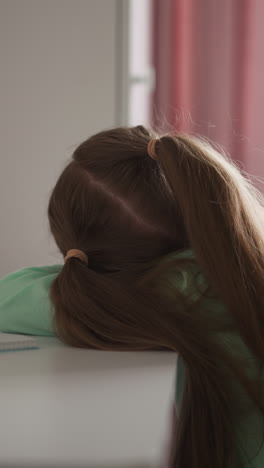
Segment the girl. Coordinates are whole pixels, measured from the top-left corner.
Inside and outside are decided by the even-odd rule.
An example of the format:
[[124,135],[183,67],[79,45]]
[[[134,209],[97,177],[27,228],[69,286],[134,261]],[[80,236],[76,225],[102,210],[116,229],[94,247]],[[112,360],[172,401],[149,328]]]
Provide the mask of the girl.
[[264,356],[264,238],[263,197],[228,157],[203,138],[189,135],[158,135],[141,126],[130,128],[118,128],[101,132],[84,141],[74,152],[72,160],[62,172],[50,197],[48,211],[51,232],[64,258],[64,265],[23,269],[3,278],[0,284],[0,331],[56,336],[71,346],[109,350],[171,350],[179,353],[176,391],[177,429],[173,431],[170,466],[174,468],[264,468],[263,426],[264,402],[262,371]]

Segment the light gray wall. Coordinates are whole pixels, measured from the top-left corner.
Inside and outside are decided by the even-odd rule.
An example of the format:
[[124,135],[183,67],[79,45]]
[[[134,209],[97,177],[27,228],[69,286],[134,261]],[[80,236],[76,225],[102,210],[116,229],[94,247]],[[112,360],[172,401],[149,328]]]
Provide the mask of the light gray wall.
[[0,60],[1,66],[0,89],[0,130],[1,142],[0,165],[0,212],[1,218],[0,251],[0,276],[23,267],[62,263],[62,259],[48,231],[46,212],[49,194],[59,174],[69,159],[75,147],[92,133],[115,125],[118,119],[117,113],[120,106],[117,93],[118,63],[118,28],[117,19],[120,15],[120,2],[116,0],[0,0]]

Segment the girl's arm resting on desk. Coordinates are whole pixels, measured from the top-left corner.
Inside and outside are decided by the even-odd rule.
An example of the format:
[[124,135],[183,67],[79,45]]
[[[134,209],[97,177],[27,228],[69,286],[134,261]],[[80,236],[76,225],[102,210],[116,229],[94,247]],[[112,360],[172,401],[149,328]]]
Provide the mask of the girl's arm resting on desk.
[[14,272],[1,279],[0,280],[0,332],[27,334],[41,336],[54,336],[55,334],[52,323],[52,305],[49,296],[51,284],[59,273],[62,267],[61,265],[52,265],[50,266],[25,268]]

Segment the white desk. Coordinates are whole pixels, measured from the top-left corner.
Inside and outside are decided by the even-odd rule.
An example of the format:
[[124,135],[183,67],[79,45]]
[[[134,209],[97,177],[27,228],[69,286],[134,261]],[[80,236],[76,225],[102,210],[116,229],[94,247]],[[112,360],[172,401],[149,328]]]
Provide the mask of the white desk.
[[0,354],[0,466],[6,468],[149,468],[158,467],[167,432],[169,411],[173,394],[177,358],[177,354],[158,352],[106,352],[71,348],[65,346],[55,338],[38,338],[41,349],[37,350],[5,353]]

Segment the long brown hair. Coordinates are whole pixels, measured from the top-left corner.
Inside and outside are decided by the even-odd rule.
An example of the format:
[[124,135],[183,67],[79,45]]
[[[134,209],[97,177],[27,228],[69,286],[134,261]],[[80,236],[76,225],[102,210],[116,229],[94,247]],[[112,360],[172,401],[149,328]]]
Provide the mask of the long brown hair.
[[[235,429],[241,422],[243,408],[238,402],[238,391],[245,394],[257,410],[264,414],[264,400],[260,376],[264,360],[264,239],[263,197],[246,175],[221,149],[205,138],[192,135],[174,134],[158,135],[142,126],[131,128],[123,127],[103,131],[89,138],[77,147],[70,162],[62,172],[50,197],[48,212],[51,231],[63,256],[72,248],[83,250],[89,257],[88,267],[77,258],[69,258],[51,287],[51,299],[54,305],[54,323],[58,336],[66,343],[73,346],[109,350],[170,350],[178,352],[185,364],[185,385],[178,426],[174,441],[172,466],[180,468],[232,468],[241,466],[241,453]],[[204,285],[194,297],[174,286],[183,271],[195,272],[195,265],[204,277]],[[224,344],[225,333],[238,334],[246,349],[252,354],[256,372],[253,379],[239,353]],[[156,145],[157,161],[148,156],[147,145],[152,137],[158,138]],[[192,258],[175,258],[174,254],[189,249],[194,253]],[[222,304],[223,313],[216,314],[216,303]],[[194,286],[197,277],[194,273]]]

